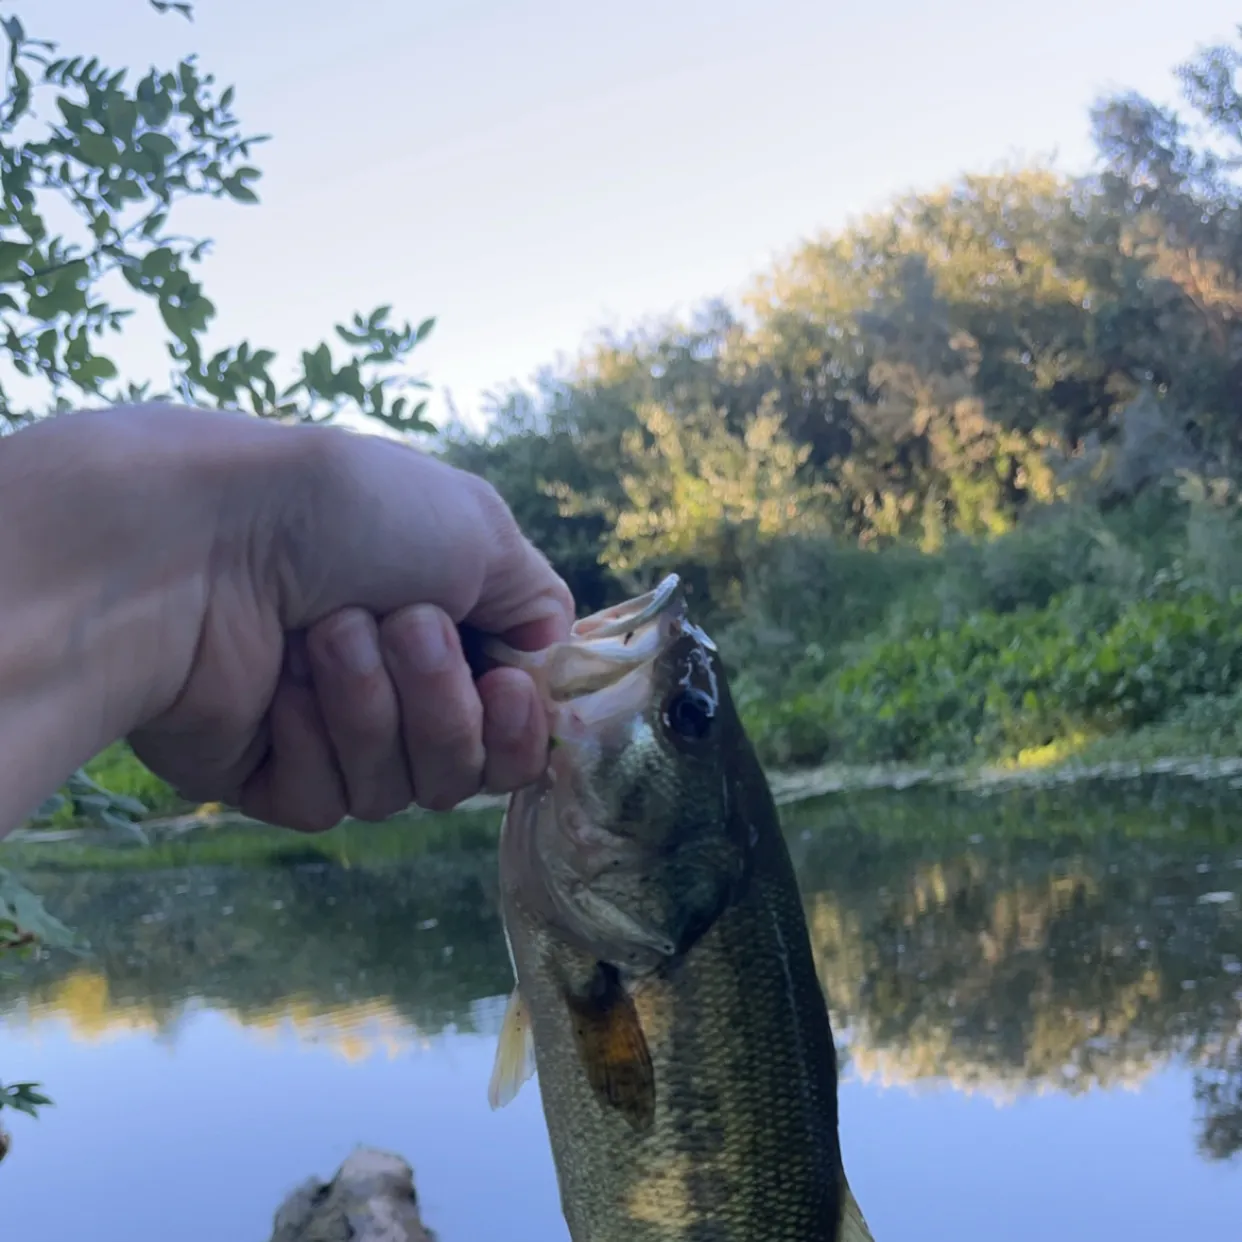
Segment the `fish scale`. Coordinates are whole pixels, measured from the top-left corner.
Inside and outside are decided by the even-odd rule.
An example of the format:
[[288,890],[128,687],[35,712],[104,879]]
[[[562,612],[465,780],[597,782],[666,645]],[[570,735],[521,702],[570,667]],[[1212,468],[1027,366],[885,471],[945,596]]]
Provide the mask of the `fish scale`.
[[[711,664],[712,719],[691,719],[680,737],[669,733],[670,705],[714,658],[714,647],[693,627],[680,628],[643,597],[632,606],[669,630],[646,669],[628,667],[617,676],[648,678],[615,692],[601,673],[586,717],[598,723],[590,748],[560,756],[561,769],[511,800],[502,841],[502,910],[517,980],[498,1050],[492,1102],[504,1103],[536,1069],[565,1216],[573,1242],[861,1242],[871,1239],[844,1176],[838,1133],[836,1051],[794,872],[765,775],[733,709],[720,667]],[[674,951],[610,960],[629,928],[655,929]],[[685,606],[663,583],[665,606]],[[642,729],[623,714],[641,712]]]

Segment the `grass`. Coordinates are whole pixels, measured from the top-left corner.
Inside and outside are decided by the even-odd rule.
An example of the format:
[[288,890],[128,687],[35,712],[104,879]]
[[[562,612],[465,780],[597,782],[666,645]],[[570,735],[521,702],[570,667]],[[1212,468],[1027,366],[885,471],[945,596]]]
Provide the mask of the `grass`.
[[491,847],[497,839],[500,817],[496,812],[457,812],[445,814],[409,814],[376,825],[349,821],[323,834],[305,834],[266,825],[203,826],[177,839],[152,841],[149,845],[82,840],[40,843],[30,839],[14,844],[0,844],[0,864],[18,869],[93,870],[156,870],[194,865],[268,866],[327,859],[346,867],[382,865],[452,846],[464,849]]

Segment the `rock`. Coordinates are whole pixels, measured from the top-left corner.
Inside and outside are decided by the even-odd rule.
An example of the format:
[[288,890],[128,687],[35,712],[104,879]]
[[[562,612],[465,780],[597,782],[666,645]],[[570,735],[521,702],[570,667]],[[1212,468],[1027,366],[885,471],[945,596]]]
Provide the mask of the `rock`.
[[360,1146],[349,1156],[329,1183],[313,1177],[292,1192],[276,1213],[271,1242],[435,1242],[434,1235],[423,1225],[418,1208],[412,1169],[406,1161],[394,1154]]

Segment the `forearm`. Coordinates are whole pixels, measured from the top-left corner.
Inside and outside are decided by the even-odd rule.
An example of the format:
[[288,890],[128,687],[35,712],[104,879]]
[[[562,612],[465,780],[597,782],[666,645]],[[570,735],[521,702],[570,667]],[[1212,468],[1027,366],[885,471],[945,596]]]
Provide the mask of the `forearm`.
[[141,427],[110,413],[61,416],[0,441],[0,798],[0,837],[17,825],[75,769],[115,739],[128,733],[174,689],[172,673],[179,661],[187,665],[191,653],[169,650],[168,611],[201,609],[203,554],[197,557],[184,545],[210,539],[209,516],[172,455],[142,437]]

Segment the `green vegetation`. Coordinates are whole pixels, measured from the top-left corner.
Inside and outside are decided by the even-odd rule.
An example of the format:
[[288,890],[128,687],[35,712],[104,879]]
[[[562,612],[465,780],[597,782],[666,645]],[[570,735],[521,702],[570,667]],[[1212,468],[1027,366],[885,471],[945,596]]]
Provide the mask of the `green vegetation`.
[[[434,319],[396,327],[386,306],[335,327],[343,359],[324,341],[302,352],[296,363],[283,365],[273,351],[247,341],[205,349],[217,312],[194,274],[211,243],[174,231],[179,205],[190,199],[227,199],[235,205],[255,205],[261,172],[248,161],[266,136],[245,134],[233,109],[235,88],[220,89],[191,55],[169,70],[154,68],[139,78],[33,36],[17,15],[0,16],[7,48],[0,118],[0,311],[5,330],[0,350],[10,366],[0,385],[0,433],[70,408],[122,400],[172,398],[201,405],[245,408],[259,416],[325,423],[349,407],[404,433],[432,431],[418,393],[429,385],[408,373],[410,355],[434,327]],[[140,774],[128,754],[115,752],[92,769],[120,786],[98,785],[79,772],[35,819],[86,818],[123,832],[142,812],[147,798],[164,807],[173,802],[166,787]],[[107,343],[144,303],[156,311],[166,337],[170,367],[167,386],[127,383],[107,354]],[[191,16],[190,4],[150,0],[157,13]]]
[[[1242,903],[1237,894],[1237,820],[1242,794],[1225,784],[1150,778],[1126,784],[974,793],[933,788],[836,796],[787,808],[784,816],[820,972],[852,1072],[890,1072],[900,1081],[944,1078],[1003,1094],[1046,1088],[1069,1094],[1136,1081],[1169,1062],[1191,1070],[1197,1102],[1196,1130],[1204,1155],[1223,1159],[1242,1150],[1242,961]],[[0,1012],[21,1005],[31,1021],[57,1020],[84,1037],[137,1029],[175,1034],[183,1012],[205,1004],[252,1027],[294,1028],[320,1044],[416,1039],[452,1027],[495,1034],[512,980],[497,905],[495,813],[485,817],[439,816],[373,829],[359,824],[312,839],[273,830],[207,833],[178,844],[155,871],[147,863],[163,844],[84,854],[74,845],[16,849],[9,857],[90,946],[90,957],[42,954],[0,986]],[[260,859],[251,843],[258,837],[286,848]]]
[[[590,611],[676,568],[689,582],[700,615],[721,640],[747,724],[768,763],[1016,760],[1242,753],[1242,570],[1236,394],[1242,390],[1242,117],[1235,48],[1217,47],[1181,70],[1186,117],[1129,94],[1102,101],[1093,114],[1100,169],[1077,179],[1040,167],[961,179],[807,243],[755,282],[745,301],[601,341],[571,367],[501,396],[486,434],[444,428],[435,450],[493,481]],[[1179,1052],[1199,1066],[1204,1148],[1221,1157],[1240,1148],[1236,902],[1200,904],[1183,890],[1188,859],[1236,835],[1236,815],[1190,807],[1184,794],[1088,822],[1054,790],[934,803],[848,796],[789,816],[828,994],[873,1051],[1033,1078],[1058,1076],[1073,1053],[1097,1079]],[[136,79],[33,38],[15,15],[0,16],[9,51],[0,117],[0,348],[12,368],[0,387],[0,434],[80,404],[165,396],[287,419],[326,421],[351,408],[402,432],[431,433],[409,360],[435,323],[392,325],[388,306],[356,316],[291,363],[253,342],[207,344],[217,314],[195,273],[210,243],[172,229],[179,202],[200,197],[253,206],[260,177],[232,102],[192,57]],[[23,958],[21,986],[0,971],[0,1002],[19,993],[97,1023],[139,1006],[168,1021],[191,991],[255,1016],[296,997],[320,1006],[383,997],[421,1027],[473,1022],[473,1004],[509,986],[494,898],[494,814],[348,826],[320,838],[221,827],[140,849],[65,842],[4,847],[5,863],[34,878],[76,936],[0,866],[0,967]],[[96,759],[33,817],[52,826],[84,821],[132,834],[139,819],[189,809],[120,743]],[[168,343],[168,384],[135,386],[120,377],[106,347],[139,306],[157,312]],[[0,1107],[35,1112],[49,1101],[31,1083],[0,1083]],[[1205,945],[1227,971],[1192,993],[1182,989]],[[150,0],[155,11],[188,16],[188,4]]]
[[4,844],[3,855],[10,867],[43,871],[74,870],[158,871],[172,867],[293,865],[327,861],[341,866],[374,865],[411,860],[427,853],[450,848],[494,847],[498,839],[500,813],[492,811],[440,813],[412,812],[375,825],[349,821],[324,834],[304,834],[260,824],[204,823],[181,836],[130,846],[92,840],[90,835],[70,841],[43,841],[36,835],[21,842]]
[[1242,591],[1221,600],[1205,591],[1183,591],[1166,598],[1148,596],[1131,602],[1068,593],[1041,609],[1025,607],[1006,613],[979,610],[953,626],[929,626],[871,640],[849,664],[819,672],[820,660],[803,663],[799,678],[813,687],[769,705],[762,699],[749,703],[749,715],[770,755],[795,762],[831,753],[862,761],[932,759],[961,763],[977,755],[1007,755],[1045,746],[1054,738],[1103,736],[1176,720],[1187,735],[1196,720],[1220,722],[1220,707],[1242,682]]
[[710,303],[694,316],[601,341],[573,365],[499,397],[485,434],[450,428],[443,447],[450,460],[490,477],[571,584],[583,608],[597,607],[675,568],[691,581],[700,613],[723,641],[752,732],[767,762],[1011,760],[1025,755],[1146,754],[1160,738],[1198,754],[1236,749],[1227,709],[1237,684],[1241,566],[1237,464],[1242,435],[1234,410],[1242,369],[1242,190],[1236,177],[1242,124],[1236,47],[1208,48],[1179,71],[1187,109],[1182,116],[1129,93],[1101,101],[1092,114],[1099,168],[1075,179],[1041,166],[961,179],[811,241],[757,280],[740,307]]
[[[1239,426],[1231,408],[1242,374],[1242,191],[1235,175],[1242,123],[1236,47],[1219,46],[1180,69],[1184,115],[1129,93],[1100,101],[1092,115],[1099,167],[1076,179],[1046,167],[1019,168],[907,197],[837,233],[811,239],[755,281],[740,306],[710,302],[686,321],[642,326],[497,399],[485,434],[450,425],[432,443],[448,460],[489,477],[570,583],[586,611],[678,569],[728,657],[746,720],[767,763],[1057,761],[1073,758],[1235,753],[1239,602]],[[344,363],[320,344],[278,383],[273,353],[248,343],[204,353],[215,311],[191,273],[208,243],[168,231],[177,201],[202,195],[252,204],[259,175],[231,105],[192,59],[136,82],[37,42],[11,17],[8,99],[0,134],[51,114],[45,137],[0,151],[11,239],[0,244],[0,294],[14,327],[5,345],[18,371],[50,395],[45,408],[18,411],[0,390],[0,415],[10,424],[84,400],[139,395],[119,384],[101,343],[128,315],[100,292],[114,271],[157,307],[169,336],[170,392],[196,402],[245,406],[260,415],[326,420],[349,405],[401,429],[428,432],[422,405],[394,390],[426,385],[404,374],[410,353],[433,326],[389,328],[386,307],[338,328]],[[113,828],[188,809],[120,744],[93,762],[39,818],[61,824],[89,817]],[[38,204],[50,193],[70,207],[81,237],[53,237]]]
[[[406,372],[411,354],[435,326],[432,319],[396,327],[384,306],[334,329],[345,356],[340,358],[326,341],[302,352],[296,364],[282,366],[273,351],[247,342],[205,348],[217,311],[194,275],[210,242],[174,231],[179,204],[194,198],[228,199],[235,205],[256,204],[260,171],[248,161],[264,136],[245,135],[233,110],[234,87],[219,90],[191,55],[167,71],[153,67],[139,79],[102,65],[97,58],[38,39],[12,11],[0,15],[7,50],[0,116],[0,351],[8,365],[0,381],[0,436],[36,419],[86,405],[170,397],[199,405],[244,408],[258,416],[326,423],[349,407],[404,433],[430,431],[418,393],[429,385]],[[179,807],[175,796],[119,745],[70,778],[64,789],[35,812],[34,823],[86,820],[117,834],[141,836],[139,817]],[[166,336],[170,367],[167,386],[125,383],[107,352],[107,339],[124,330],[135,304],[156,310]],[[0,867],[0,958],[67,941],[70,935],[7,871]],[[33,1112],[48,1101],[28,1084],[0,1085],[0,1106]],[[190,4],[150,0],[156,12],[191,17]],[[0,1129],[0,1158],[7,1145]]]

